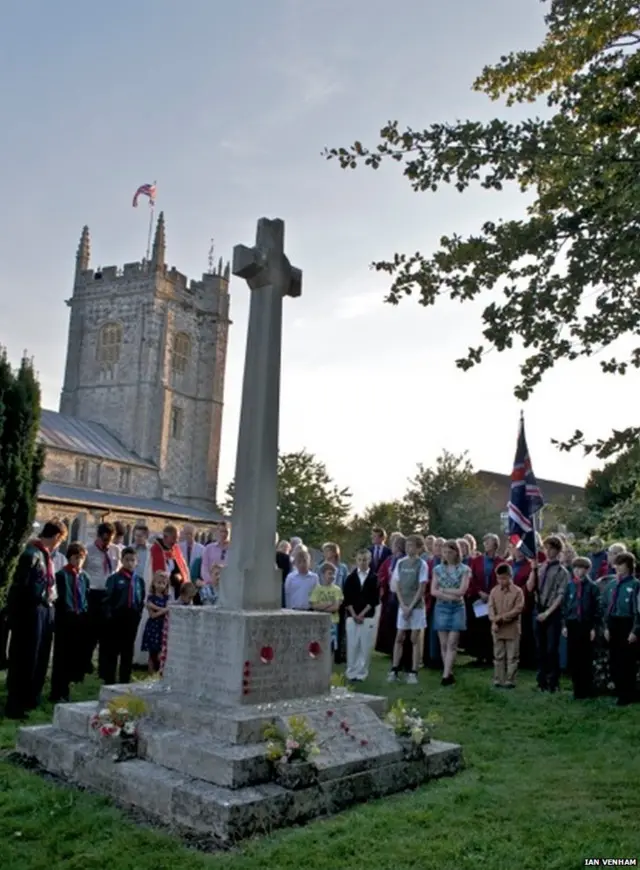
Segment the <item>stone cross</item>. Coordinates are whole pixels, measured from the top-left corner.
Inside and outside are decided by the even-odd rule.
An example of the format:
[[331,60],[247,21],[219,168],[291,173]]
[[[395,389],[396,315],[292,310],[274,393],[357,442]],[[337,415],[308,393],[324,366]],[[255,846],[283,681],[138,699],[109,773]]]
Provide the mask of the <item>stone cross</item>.
[[284,253],[284,221],[263,218],[258,221],[255,247],[236,245],[233,252],[233,274],[247,281],[251,294],[235,477],[231,543],[226,564],[221,576],[220,607],[235,610],[275,610],[281,608],[281,572],[275,568],[275,545],[277,526],[277,481],[283,296],[301,296],[302,272],[292,266]]

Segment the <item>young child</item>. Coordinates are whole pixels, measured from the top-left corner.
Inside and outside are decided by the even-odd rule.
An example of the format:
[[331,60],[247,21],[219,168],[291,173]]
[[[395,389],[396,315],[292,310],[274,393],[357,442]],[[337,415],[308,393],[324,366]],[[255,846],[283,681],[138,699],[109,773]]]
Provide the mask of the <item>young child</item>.
[[562,608],[563,627],[562,633],[567,639],[568,669],[572,679],[574,699],[578,700],[592,697],[594,693],[593,670],[594,646],[599,615],[599,594],[597,585],[590,577],[592,566],[590,559],[577,556],[572,563],[572,578],[567,585]]
[[105,589],[104,608],[106,652],[103,679],[107,685],[115,683],[119,661],[119,683],[124,684],[130,682],[135,640],[144,605],[145,595],[144,580],[134,573],[137,559],[135,550],[131,547],[124,547],[121,556],[122,568],[108,578]]
[[197,587],[192,582],[187,582],[182,584],[177,602],[178,605],[189,606],[193,605],[197,592]]
[[494,668],[494,686],[511,689],[515,688],[518,665],[521,628],[521,616],[525,603],[524,594],[521,588],[513,583],[511,565],[504,563],[495,568],[497,584],[489,593],[488,606],[493,642]]
[[336,583],[337,571],[335,565],[325,561],[320,568],[320,583],[313,588],[310,595],[310,605],[313,610],[331,614],[331,645],[334,652],[338,647],[338,627],[340,619],[339,610],[344,598],[342,590]]
[[603,611],[605,615],[605,639],[609,645],[610,669],[615,688],[618,706],[627,706],[635,700],[636,660],[640,630],[640,614],[638,604],[638,598],[640,594],[640,582],[634,577],[635,559],[632,554],[626,552],[616,556],[616,578],[610,581],[604,591]]
[[222,566],[215,564],[210,567],[210,574],[211,580],[210,582],[202,580],[199,583],[198,594],[201,604],[209,606],[216,604],[218,599],[220,578]]
[[318,575],[310,570],[311,557],[307,548],[301,545],[297,548],[294,558],[294,569],[287,577],[285,581],[285,600],[286,608],[293,610],[310,610],[310,596],[314,588],[319,582]]
[[54,703],[62,701],[68,702],[70,698],[70,683],[78,683],[83,681],[85,673],[85,660],[88,626],[88,598],[90,581],[83,569],[88,550],[80,543],[74,542],[67,547],[67,563],[55,576],[57,595],[55,606],[54,645],[50,700]]
[[422,654],[422,638],[426,623],[425,597],[426,587],[429,577],[429,570],[426,561],[420,558],[419,554],[424,548],[423,537],[411,534],[406,540],[406,556],[397,562],[391,578],[391,591],[396,594],[398,602],[398,611],[392,668],[388,677],[390,682],[397,681],[406,636],[409,631],[412,647],[412,663],[411,670],[407,675],[407,684],[418,684],[418,670]]
[[346,674],[347,679],[359,682],[365,680],[368,675],[371,655],[375,641],[376,625],[375,613],[379,603],[378,577],[371,569],[371,553],[367,550],[360,550],[356,557],[356,569],[346,578],[343,591],[346,616],[347,659]]
[[148,670],[150,675],[154,675],[160,670],[160,656],[162,649],[163,630],[168,610],[169,594],[169,574],[165,571],[156,571],[153,576],[150,590],[146,605],[149,616],[145,626],[141,648],[148,653]]

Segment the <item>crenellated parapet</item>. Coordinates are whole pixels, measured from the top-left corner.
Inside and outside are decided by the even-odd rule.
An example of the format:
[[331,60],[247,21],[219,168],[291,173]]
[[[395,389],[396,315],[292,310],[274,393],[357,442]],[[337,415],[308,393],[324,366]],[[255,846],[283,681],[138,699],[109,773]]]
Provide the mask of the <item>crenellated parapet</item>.
[[230,276],[230,264],[220,258],[216,264],[211,262],[209,271],[205,272],[199,280],[191,279],[174,266],[169,267],[166,263],[166,232],[164,216],[161,212],[156,226],[151,259],[127,263],[122,266],[112,265],[90,269],[90,240],[88,227],[83,228],[77,255],[74,288],[74,297],[84,297],[106,292],[117,295],[147,290],[152,286],[157,294],[173,296],[176,300],[203,311],[213,313],[224,319],[228,317],[228,295]]

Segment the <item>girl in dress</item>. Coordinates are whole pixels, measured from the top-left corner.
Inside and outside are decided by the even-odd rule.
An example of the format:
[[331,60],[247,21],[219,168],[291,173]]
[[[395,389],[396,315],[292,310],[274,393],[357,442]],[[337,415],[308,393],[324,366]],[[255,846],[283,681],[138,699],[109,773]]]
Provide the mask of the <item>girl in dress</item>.
[[443,674],[441,682],[443,686],[452,685],[455,681],[453,674],[453,667],[457,653],[460,633],[466,629],[466,612],[464,599],[471,575],[470,569],[462,563],[459,545],[456,540],[449,540],[442,546],[442,562],[433,569],[431,593],[436,602],[434,609],[434,624],[439,638],[443,663]]
[[168,608],[169,574],[165,571],[156,571],[153,576],[150,591],[146,605],[149,616],[145,626],[141,648],[148,653],[148,669],[150,675],[154,675],[160,671],[160,658],[163,642],[163,634]]

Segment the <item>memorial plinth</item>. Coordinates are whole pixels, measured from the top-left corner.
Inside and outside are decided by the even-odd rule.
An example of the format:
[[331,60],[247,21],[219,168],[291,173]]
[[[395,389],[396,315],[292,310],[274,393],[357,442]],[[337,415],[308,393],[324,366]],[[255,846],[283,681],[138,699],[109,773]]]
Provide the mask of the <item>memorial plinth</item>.
[[[53,725],[20,728],[17,739],[17,752],[35,758],[43,768],[141,810],[161,823],[205,833],[227,842],[334,812],[356,803],[414,787],[432,778],[456,773],[462,765],[461,747],[434,741],[410,756],[382,720],[386,698],[330,689],[332,662],[329,614],[280,610],[281,578],[274,565],[277,506],[277,471],[282,298],[301,295],[301,274],[284,255],[284,223],[261,219],[255,247],[236,246],[233,273],[245,279],[252,290],[236,468],[232,543],[221,580],[221,607],[170,607],[166,663],[162,680],[102,688],[100,702],[56,705]],[[274,724],[284,727],[292,714],[305,716],[316,733],[320,752],[314,759],[314,769],[302,787],[275,782],[273,766],[266,760],[265,727]],[[148,714],[139,726],[138,759],[116,763],[100,754],[90,720],[104,702],[129,690],[146,701]]]
[[[19,729],[16,749],[48,771],[142,811],[159,823],[208,835],[226,843],[333,813],[359,802],[416,787],[427,780],[456,773],[462,767],[461,747],[436,741],[424,746],[420,759],[406,759],[404,749],[381,719],[386,707],[386,698],[330,689],[331,656],[327,616],[287,612],[238,614],[213,608],[175,608],[171,612],[167,668],[164,679],[103,688],[100,701],[56,705],[53,724]],[[321,751],[315,760],[317,780],[309,787],[293,791],[276,783],[265,755],[264,728],[271,723],[282,725],[294,714],[304,715],[317,733]],[[129,691],[146,700],[149,714],[140,724],[139,759],[117,763],[101,756],[97,739],[89,720],[105,701]],[[206,656],[200,643],[213,643]],[[339,726],[348,722],[349,733]]]

